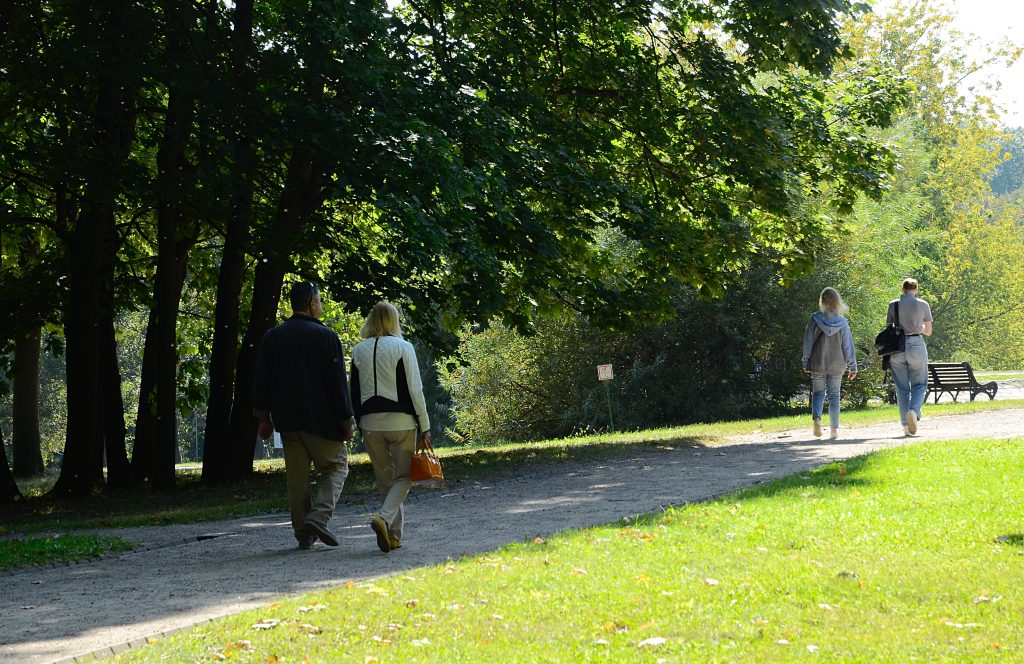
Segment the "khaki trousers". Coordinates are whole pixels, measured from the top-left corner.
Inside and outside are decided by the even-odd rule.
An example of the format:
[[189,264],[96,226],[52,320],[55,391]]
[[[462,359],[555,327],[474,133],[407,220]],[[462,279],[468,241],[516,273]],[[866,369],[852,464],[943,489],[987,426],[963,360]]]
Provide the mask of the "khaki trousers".
[[[348,474],[347,445],[342,441],[332,441],[304,432],[281,433],[285,461],[289,508],[293,528],[296,538],[301,540],[311,533],[306,526],[307,521],[326,527],[330,520]],[[310,477],[311,463],[318,473],[315,491],[311,488]]]
[[411,487],[409,472],[412,456],[415,450],[417,431],[413,429],[396,431],[362,431],[362,439],[372,464],[376,480],[376,486],[381,497],[383,504],[379,513],[389,527],[390,534],[401,540],[404,523],[404,516],[402,504]]

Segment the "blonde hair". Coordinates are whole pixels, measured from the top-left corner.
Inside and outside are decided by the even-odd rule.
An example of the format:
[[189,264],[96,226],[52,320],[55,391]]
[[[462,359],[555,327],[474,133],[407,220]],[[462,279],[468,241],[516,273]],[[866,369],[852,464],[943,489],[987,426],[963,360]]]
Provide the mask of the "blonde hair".
[[836,315],[842,315],[848,312],[849,308],[842,299],[838,291],[831,287],[825,287],[822,291],[819,298],[819,308],[824,313],[830,313]]
[[402,333],[399,320],[399,311],[395,306],[386,301],[379,301],[372,309],[361,331],[361,337],[366,338],[388,336],[402,337]]

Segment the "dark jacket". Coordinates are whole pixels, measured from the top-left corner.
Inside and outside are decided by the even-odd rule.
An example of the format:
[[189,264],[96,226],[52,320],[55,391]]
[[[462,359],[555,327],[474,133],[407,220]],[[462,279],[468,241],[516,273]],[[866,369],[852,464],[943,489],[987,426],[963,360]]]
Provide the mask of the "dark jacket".
[[342,347],[338,335],[309,315],[295,314],[285,322],[267,331],[259,348],[254,383],[254,410],[258,416],[269,413],[276,431],[287,433],[303,431],[330,440],[342,441],[342,423],[354,417],[348,386]]

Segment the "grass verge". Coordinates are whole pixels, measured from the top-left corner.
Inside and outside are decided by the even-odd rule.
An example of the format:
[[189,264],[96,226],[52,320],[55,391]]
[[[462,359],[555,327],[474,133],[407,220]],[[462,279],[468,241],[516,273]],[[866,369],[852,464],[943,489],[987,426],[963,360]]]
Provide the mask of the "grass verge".
[[[206,487],[199,482],[199,469],[180,471],[176,489],[154,493],[146,487],[130,491],[114,491],[86,500],[70,502],[41,498],[47,484],[38,481],[23,503],[5,509],[4,524],[0,529],[25,533],[92,528],[127,527],[191,523],[286,511],[286,493],[282,459],[256,463],[256,471],[248,480],[228,487]],[[649,447],[691,444],[715,446],[729,436],[758,432],[782,431],[809,426],[807,414],[771,418],[693,425],[629,432],[620,432],[541,441],[439,448],[448,480],[452,485],[512,473],[521,474],[551,464],[590,461],[618,456]],[[341,500],[359,500],[374,490],[372,469],[364,453],[350,457],[350,471]],[[926,417],[1023,407],[1024,400],[932,404],[925,407]],[[842,413],[843,427],[863,426],[897,420],[896,406],[879,406]]]
[[400,575],[295,598],[216,621],[119,656],[117,661],[302,661],[306,656],[319,661],[750,661],[969,661],[1001,657],[1024,659],[1024,590],[1019,579],[1024,557],[1024,486],[1018,480],[1024,470],[1021,439],[926,442],[826,466],[706,503],[670,509],[640,519],[512,545],[498,551]]
[[109,552],[131,550],[133,545],[119,538],[100,536],[72,534],[64,534],[55,536],[0,539],[0,572],[6,572],[25,567],[58,563],[68,563],[93,558]]

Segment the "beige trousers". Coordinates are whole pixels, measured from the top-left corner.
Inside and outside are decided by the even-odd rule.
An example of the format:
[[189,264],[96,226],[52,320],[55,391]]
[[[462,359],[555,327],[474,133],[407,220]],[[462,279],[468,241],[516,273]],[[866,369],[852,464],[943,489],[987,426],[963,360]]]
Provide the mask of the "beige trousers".
[[417,434],[416,429],[395,431],[362,431],[362,440],[371,461],[375,476],[377,488],[383,503],[379,514],[388,525],[390,534],[401,540],[404,524],[404,516],[402,504],[410,489],[411,485],[409,474],[411,459],[415,449]]
[[[300,540],[309,535],[305,522],[312,521],[325,528],[330,520],[348,474],[347,445],[341,441],[332,441],[304,432],[281,433],[285,461],[289,508],[293,528],[296,538]],[[310,477],[311,463],[318,473],[315,491],[311,488]]]

